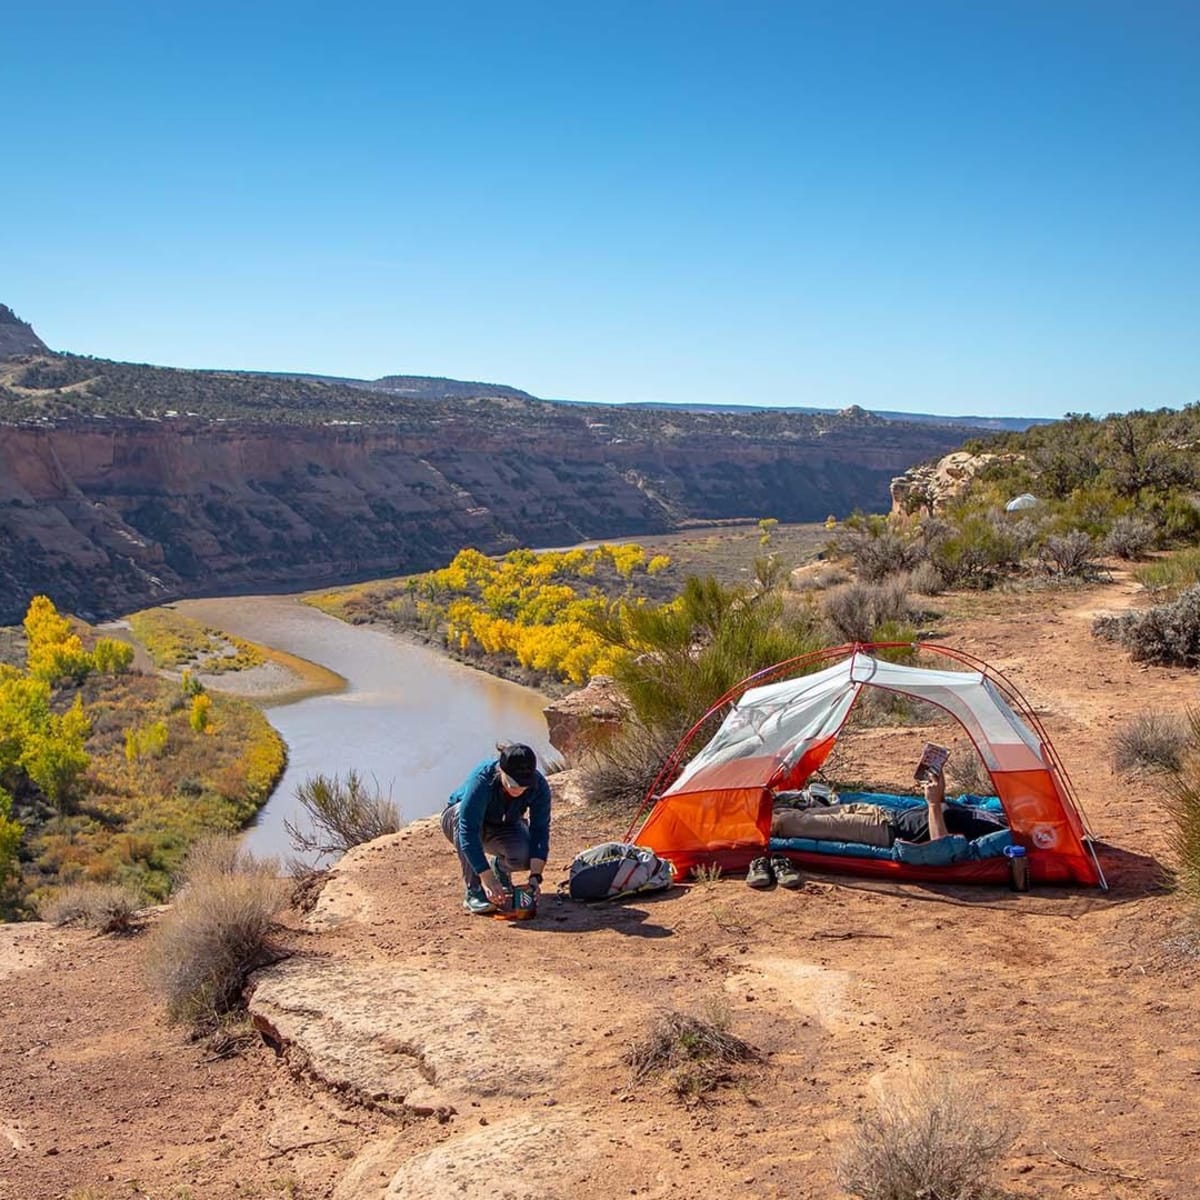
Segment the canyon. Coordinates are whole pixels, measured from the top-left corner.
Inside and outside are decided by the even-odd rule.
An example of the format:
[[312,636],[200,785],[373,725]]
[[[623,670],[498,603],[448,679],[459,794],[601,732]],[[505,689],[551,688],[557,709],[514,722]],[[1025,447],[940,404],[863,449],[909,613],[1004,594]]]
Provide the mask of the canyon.
[[511,388],[446,380],[358,382],[141,366],[51,352],[5,308],[9,353],[0,363],[0,623],[19,620],[31,595],[45,591],[63,609],[98,618],[185,596],[287,590],[423,570],[443,564],[463,545],[498,554],[521,545],[552,545],[669,531],[691,523],[769,517],[800,523],[889,507],[889,482],[908,467],[952,450],[975,431],[964,425],[890,421],[856,408],[833,414],[750,408],[736,412],[572,404],[538,399]]

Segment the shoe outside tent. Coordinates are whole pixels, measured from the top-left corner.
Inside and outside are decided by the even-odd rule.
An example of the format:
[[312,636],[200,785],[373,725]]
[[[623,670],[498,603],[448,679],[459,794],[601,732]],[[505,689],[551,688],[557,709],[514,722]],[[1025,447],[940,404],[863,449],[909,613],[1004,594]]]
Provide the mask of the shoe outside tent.
[[[1009,826],[1004,841],[1024,847],[1034,883],[1107,886],[1068,775],[1036,715],[1014,686],[993,668],[968,654],[935,644],[881,643],[840,646],[777,664],[741,682],[719,699],[684,737],[664,765],[626,838],[671,861],[680,879],[696,866],[715,864],[727,870],[744,869],[754,857],[781,848],[796,862],[815,868],[903,879],[988,883],[1008,880],[1008,861],[1001,853],[938,865],[922,859],[902,861],[889,852],[829,853],[830,846],[771,843],[771,820],[775,793],[802,787],[826,761],[864,689],[876,688],[932,704],[954,718],[970,739],[986,767]],[[934,669],[891,660],[917,651],[939,655],[949,669]],[[697,745],[723,714],[719,729],[696,751]]]

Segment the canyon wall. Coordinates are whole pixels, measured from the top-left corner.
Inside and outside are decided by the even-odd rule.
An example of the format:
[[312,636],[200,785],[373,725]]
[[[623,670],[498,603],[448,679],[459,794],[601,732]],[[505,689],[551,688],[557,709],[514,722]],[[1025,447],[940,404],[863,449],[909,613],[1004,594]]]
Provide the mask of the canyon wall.
[[963,430],[880,421],[856,412],[822,422],[754,414],[705,422],[669,414],[620,414],[618,429],[597,410],[539,408],[499,421],[495,408],[444,407],[401,425],[336,423],[293,425],[186,419],[85,418],[0,425],[0,623],[18,621],[31,595],[46,591],[61,608],[98,618],[188,594],[287,589],[414,571],[443,564],[463,545],[495,553],[521,545],[548,545],[669,530],[685,520],[772,516],[784,521],[814,521],[858,507],[884,510],[891,478],[915,462],[942,453],[962,441]]

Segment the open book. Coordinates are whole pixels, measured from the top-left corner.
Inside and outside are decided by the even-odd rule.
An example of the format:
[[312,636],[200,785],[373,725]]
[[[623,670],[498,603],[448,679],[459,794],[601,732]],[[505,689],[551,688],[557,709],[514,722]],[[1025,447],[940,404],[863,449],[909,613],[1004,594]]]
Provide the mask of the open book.
[[920,782],[942,772],[949,755],[949,750],[945,747],[934,743],[926,742],[923,747],[921,755],[914,773],[914,778]]

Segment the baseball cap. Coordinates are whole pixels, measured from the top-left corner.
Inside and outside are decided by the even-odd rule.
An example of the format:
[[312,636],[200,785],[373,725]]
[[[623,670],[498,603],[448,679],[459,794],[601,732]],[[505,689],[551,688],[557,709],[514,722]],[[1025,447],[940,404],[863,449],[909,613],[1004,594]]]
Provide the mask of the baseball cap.
[[527,787],[533,782],[536,774],[537,759],[535,753],[529,746],[522,744],[511,744],[501,751],[499,759],[499,769],[518,786]]

